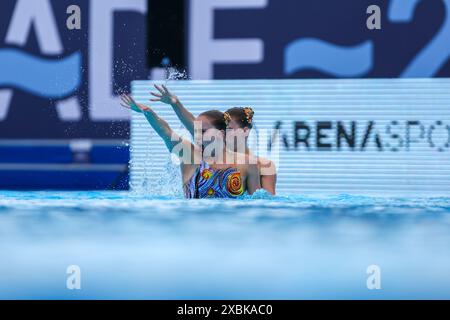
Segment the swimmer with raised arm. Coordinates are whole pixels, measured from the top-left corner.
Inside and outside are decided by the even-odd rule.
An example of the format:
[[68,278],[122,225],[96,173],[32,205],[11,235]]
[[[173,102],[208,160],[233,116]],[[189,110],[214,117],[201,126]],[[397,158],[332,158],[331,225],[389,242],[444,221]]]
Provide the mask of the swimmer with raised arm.
[[[228,131],[232,131],[238,138],[243,138],[245,142],[244,150],[238,150],[238,144],[235,144],[231,149],[236,152],[242,152],[251,157],[255,157],[248,146],[248,137],[253,126],[253,119],[254,111],[249,107],[244,108],[236,107],[228,110],[224,113]],[[154,97],[151,101],[160,102],[171,105],[177,116],[188,131],[193,135],[194,133],[194,126],[195,116],[185,108],[178,98],[169,91],[165,85],[159,86],[155,84],[154,86],[158,91],[157,93],[151,92]],[[275,164],[268,159],[260,157],[256,157],[260,176],[260,181],[262,188],[274,195],[276,192],[276,171]]]
[[130,95],[122,95],[122,106],[144,115],[151,126],[163,140],[168,150],[179,157],[184,191],[186,198],[232,198],[242,195],[246,192],[250,194],[261,188],[260,183],[258,166],[254,160],[248,155],[244,162],[235,160],[239,157],[235,152],[227,149],[224,142],[226,127],[224,114],[217,110],[206,111],[193,120],[197,124],[194,139],[199,144],[195,144],[183,139],[172,130],[166,121],[161,118],[148,106],[136,103]]

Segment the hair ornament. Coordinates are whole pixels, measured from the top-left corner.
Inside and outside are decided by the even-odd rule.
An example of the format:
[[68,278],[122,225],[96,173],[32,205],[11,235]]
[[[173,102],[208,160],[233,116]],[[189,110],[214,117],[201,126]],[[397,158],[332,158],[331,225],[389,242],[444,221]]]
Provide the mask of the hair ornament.
[[252,108],[250,107],[245,107],[243,108],[247,121],[247,123],[251,124],[253,119],[254,112]]
[[228,112],[224,112],[224,120],[227,126],[229,123],[229,121],[230,123],[232,119],[229,113]]

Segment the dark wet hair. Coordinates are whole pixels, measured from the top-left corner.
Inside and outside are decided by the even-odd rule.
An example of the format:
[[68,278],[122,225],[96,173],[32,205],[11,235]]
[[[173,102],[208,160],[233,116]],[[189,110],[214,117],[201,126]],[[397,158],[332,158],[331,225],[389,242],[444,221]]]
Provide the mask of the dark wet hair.
[[228,109],[225,113],[225,117],[231,120],[230,118],[234,119],[239,124],[241,128],[247,127],[251,129],[253,126],[253,118],[254,112],[252,108],[248,107],[235,107]]
[[199,116],[203,116],[208,117],[215,129],[225,131],[227,127],[227,122],[226,124],[224,113],[218,110],[210,110],[200,114]]

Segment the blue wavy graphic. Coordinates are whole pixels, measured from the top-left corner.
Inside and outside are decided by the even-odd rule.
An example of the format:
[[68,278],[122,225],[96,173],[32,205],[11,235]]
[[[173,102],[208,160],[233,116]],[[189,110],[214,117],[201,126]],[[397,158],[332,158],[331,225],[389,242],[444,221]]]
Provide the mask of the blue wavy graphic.
[[81,54],[77,52],[63,59],[46,59],[34,56],[16,49],[0,49],[0,87],[7,87],[20,89],[31,93],[37,96],[48,98],[60,98],[68,95],[72,93],[78,88],[81,78]]
[[344,47],[333,45],[323,41],[315,39],[300,39],[292,42],[286,47],[285,51],[284,72],[288,75],[304,69],[316,69],[333,75],[337,77],[359,77],[370,71],[373,65],[373,45],[371,41],[366,41],[358,45],[351,47]]

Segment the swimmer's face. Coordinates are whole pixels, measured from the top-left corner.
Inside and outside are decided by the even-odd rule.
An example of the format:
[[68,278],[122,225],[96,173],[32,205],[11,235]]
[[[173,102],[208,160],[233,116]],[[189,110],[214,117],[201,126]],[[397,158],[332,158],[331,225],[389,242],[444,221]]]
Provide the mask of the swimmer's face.
[[206,116],[201,115],[196,118],[194,129],[194,139],[197,144],[205,147],[211,143],[212,143],[218,138],[222,140],[224,136],[224,132],[215,128],[212,123],[210,118]]
[[[246,140],[251,130],[247,127],[241,127],[240,123],[234,119],[232,117],[227,126],[227,137],[230,136],[230,138],[233,136],[237,138],[237,142]],[[234,146],[235,151],[237,151],[238,145],[239,144],[235,143]]]

